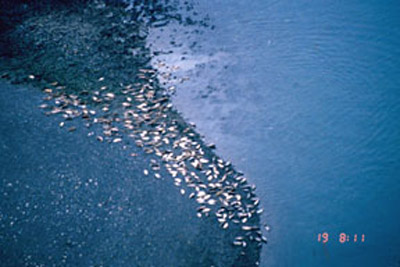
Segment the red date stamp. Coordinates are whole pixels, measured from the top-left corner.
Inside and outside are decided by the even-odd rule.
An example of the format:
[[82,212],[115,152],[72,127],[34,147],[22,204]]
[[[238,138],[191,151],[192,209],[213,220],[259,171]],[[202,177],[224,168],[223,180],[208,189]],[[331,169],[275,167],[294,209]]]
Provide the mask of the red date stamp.
[[[331,236],[331,240],[338,241],[343,244],[346,243],[361,243],[365,242],[365,234],[352,234],[340,233],[338,236],[334,235],[335,236]],[[330,237],[328,233],[326,232],[322,233],[318,233],[317,237],[317,241],[324,244],[327,243],[330,239]]]

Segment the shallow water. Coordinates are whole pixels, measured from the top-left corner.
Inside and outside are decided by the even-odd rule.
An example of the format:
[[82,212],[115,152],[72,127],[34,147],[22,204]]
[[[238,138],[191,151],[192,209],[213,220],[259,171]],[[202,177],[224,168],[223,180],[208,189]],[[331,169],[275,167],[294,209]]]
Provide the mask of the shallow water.
[[[173,54],[158,56],[154,61],[161,60],[181,68],[174,73],[179,77],[190,77],[189,81],[179,84],[174,99],[176,105],[186,118],[196,123],[199,131],[204,134],[206,140],[217,143],[217,153],[230,160],[249,177],[250,181],[255,184],[265,210],[264,221],[271,225],[272,230],[268,235],[269,242],[262,251],[262,266],[400,266],[400,235],[398,206],[400,202],[399,165],[400,125],[399,116],[400,76],[400,21],[398,15],[400,7],[394,0],[382,4],[377,1],[274,1],[200,1],[195,10],[202,15],[208,14],[216,29],[186,36],[182,30],[173,31],[175,25],[153,30],[153,36],[172,34],[182,48],[175,48]],[[154,38],[151,44],[154,50],[167,48],[169,38]],[[325,245],[317,241],[317,234],[329,232],[329,240]],[[340,243],[338,235],[343,232],[350,235],[350,242]],[[355,234],[365,234],[365,242],[351,242]],[[189,54],[184,53],[193,42],[197,43]]]

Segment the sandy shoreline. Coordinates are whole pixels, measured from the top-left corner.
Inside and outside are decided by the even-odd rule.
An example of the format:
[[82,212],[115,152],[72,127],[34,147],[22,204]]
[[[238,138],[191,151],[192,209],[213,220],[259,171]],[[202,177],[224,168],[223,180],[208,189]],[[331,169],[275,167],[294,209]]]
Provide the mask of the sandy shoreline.
[[[7,41],[15,44],[15,48],[2,58],[1,76],[14,84],[30,84],[39,90],[10,86],[3,83],[1,100],[6,115],[2,115],[4,140],[16,146],[22,143],[29,148],[24,154],[42,159],[49,164],[54,161],[52,176],[59,175],[61,166],[74,166],[75,174],[71,176],[70,182],[42,191],[49,196],[40,203],[51,215],[52,206],[47,201],[59,195],[52,195],[53,191],[68,189],[63,196],[69,197],[78,182],[92,175],[104,187],[100,190],[96,189],[93,194],[77,193],[65,203],[57,202],[58,208],[64,210],[90,203],[107,195],[120,195],[102,216],[104,200],[85,208],[92,216],[74,216],[64,213],[49,223],[39,214],[39,225],[49,224],[48,238],[65,239],[52,234],[63,229],[86,223],[91,230],[82,230],[75,244],[89,243],[85,260],[79,258],[79,249],[68,253],[69,264],[130,265],[130,259],[139,266],[160,266],[171,255],[168,266],[254,266],[258,260],[261,243],[258,202],[253,190],[231,164],[219,159],[201,139],[193,127],[187,124],[173,107],[149,67],[150,52],[144,47],[146,28],[130,20],[120,7],[104,6],[98,4],[79,9],[60,9],[29,16],[7,34]],[[50,175],[45,167],[36,174],[36,166],[30,166],[28,159],[17,163],[23,173],[14,172],[15,166],[4,172],[3,185],[19,177],[33,189],[39,189]],[[37,262],[58,262],[39,254],[37,245],[42,242],[40,234],[32,236],[37,244],[19,250],[17,240],[13,248],[4,252],[11,264],[24,259],[25,250],[32,250],[30,261],[35,257]],[[3,205],[3,213],[14,209],[19,202],[10,197]],[[9,149],[3,164],[23,152],[21,148],[15,150]],[[192,180],[184,175],[185,183],[178,182],[174,173],[184,172],[198,178]],[[12,242],[14,232],[7,226],[2,229],[6,242]],[[94,221],[87,219],[96,217],[101,226],[111,228],[98,234]],[[20,225],[22,230],[39,226],[28,219]],[[176,161],[178,153],[192,153],[187,160]],[[161,166],[149,171],[155,178],[146,175],[151,164]],[[37,184],[31,184],[29,178],[35,172]],[[163,141],[150,146],[149,138]],[[107,247],[115,247],[114,255],[108,254]],[[100,240],[107,240],[111,245],[98,245]],[[159,130],[173,127],[172,134]],[[158,139],[151,135],[159,131],[162,137]],[[56,101],[61,101],[63,106],[58,110]],[[45,159],[49,151],[56,156]],[[66,249],[60,245],[57,255]],[[115,216],[110,211],[127,214]],[[45,112],[59,115],[46,117]],[[45,111],[38,109],[39,105],[45,105]],[[32,149],[42,144],[43,149]],[[159,151],[160,157],[151,157]],[[147,215],[138,215],[138,209]],[[27,237],[18,234],[21,241]],[[26,125],[12,122],[25,121]],[[11,132],[20,138],[13,139]],[[130,210],[129,205],[139,205]],[[171,163],[164,156],[179,164]],[[136,220],[137,226],[129,227]],[[127,119],[126,113],[134,115]],[[115,222],[109,226],[108,220]],[[2,191],[9,190],[5,185]],[[94,250],[96,257],[91,257]]]

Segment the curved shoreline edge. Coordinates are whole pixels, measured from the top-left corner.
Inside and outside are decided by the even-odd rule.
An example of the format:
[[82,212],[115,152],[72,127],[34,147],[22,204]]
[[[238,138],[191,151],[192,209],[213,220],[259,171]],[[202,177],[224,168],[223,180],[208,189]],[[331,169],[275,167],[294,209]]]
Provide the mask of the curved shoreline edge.
[[[193,127],[187,124],[173,106],[155,77],[155,71],[149,67],[150,52],[145,48],[146,30],[144,26],[133,21],[128,13],[121,7],[97,1],[81,8],[63,8],[28,15],[4,35],[9,43],[14,44],[14,49],[2,57],[0,76],[16,84],[30,84],[43,91],[42,96],[48,101],[41,104],[47,115],[58,114],[66,120],[59,122],[65,132],[87,127],[86,133],[101,142],[124,147],[135,147],[130,154],[134,160],[144,158],[143,176],[154,175],[156,180],[162,177],[173,182],[178,188],[177,193],[194,198],[188,201],[200,206],[192,213],[207,225],[212,224],[227,232],[223,242],[216,247],[224,247],[222,255],[212,255],[211,265],[220,266],[257,266],[263,237],[261,232],[258,206],[259,202],[254,192],[254,187],[250,186],[242,175],[236,172],[231,164],[217,157],[209,146],[205,145]],[[76,124],[69,125],[69,121],[82,121]],[[149,158],[148,154],[156,154],[155,158]],[[195,260],[190,266],[199,266]],[[137,152],[137,146],[144,149]]]

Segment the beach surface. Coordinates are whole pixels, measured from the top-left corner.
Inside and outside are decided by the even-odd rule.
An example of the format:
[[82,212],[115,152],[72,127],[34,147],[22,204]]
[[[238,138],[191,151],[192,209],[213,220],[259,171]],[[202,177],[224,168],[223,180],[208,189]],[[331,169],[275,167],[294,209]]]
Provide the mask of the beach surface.
[[[0,137],[1,193],[0,226],[1,262],[8,266],[54,265],[79,266],[255,266],[259,264],[259,252],[263,243],[259,220],[259,201],[244,177],[235,171],[232,163],[223,161],[204,143],[193,125],[189,125],[172,105],[149,67],[150,55],[145,45],[146,27],[122,11],[118,5],[107,5],[101,1],[83,8],[62,6],[55,9],[29,12],[2,33],[1,44],[13,44],[12,49],[2,50],[0,96]],[[178,170],[183,175],[177,178]]]

